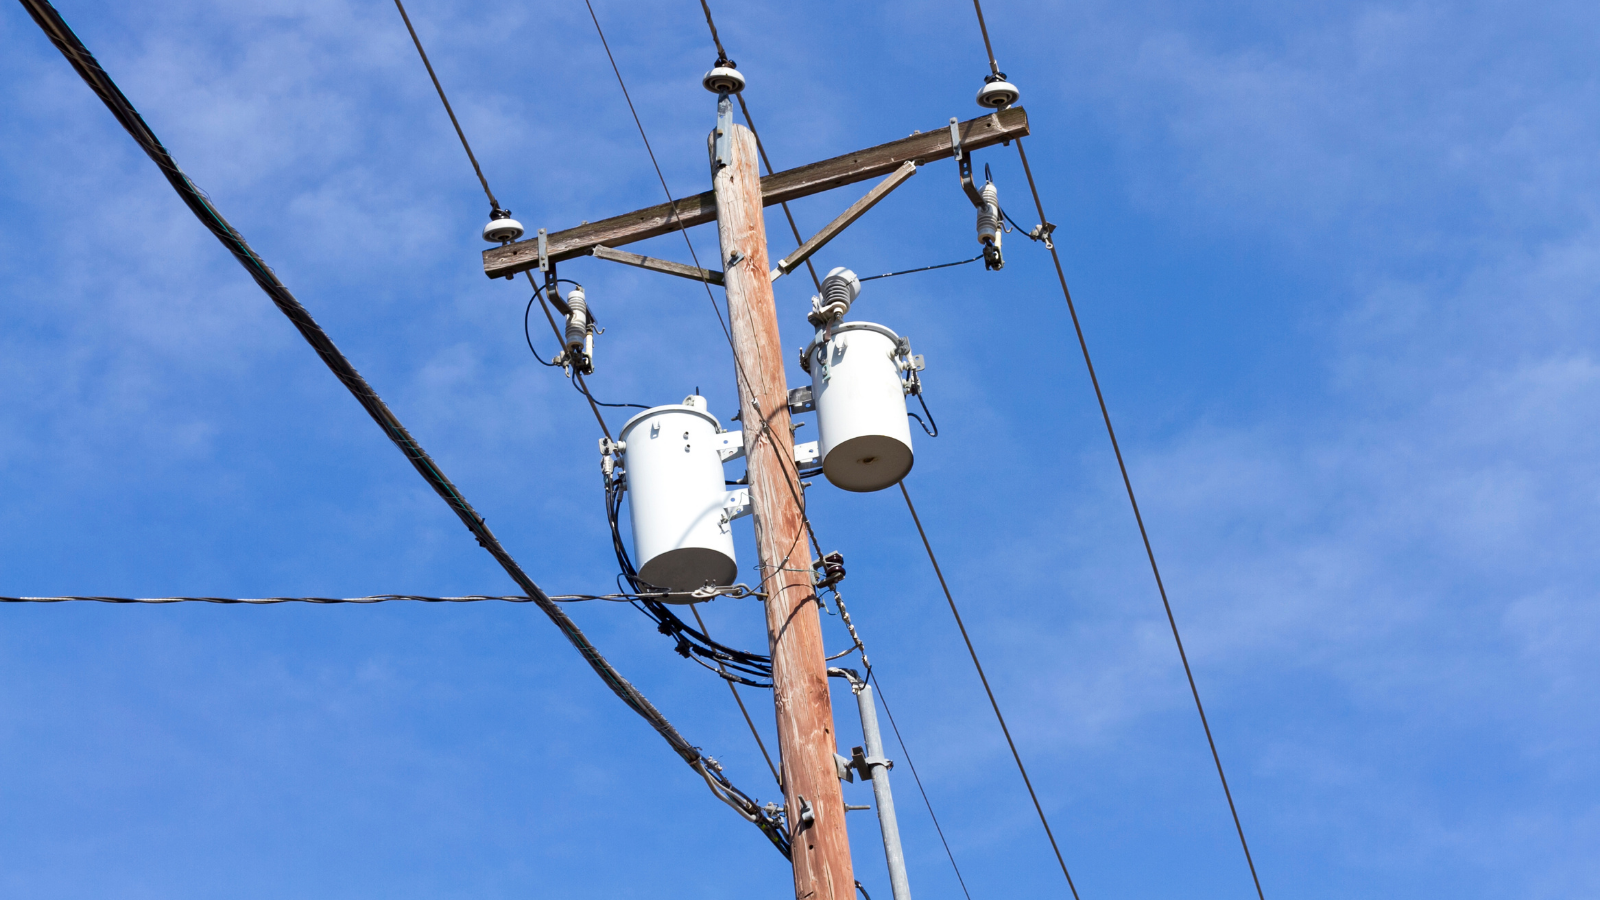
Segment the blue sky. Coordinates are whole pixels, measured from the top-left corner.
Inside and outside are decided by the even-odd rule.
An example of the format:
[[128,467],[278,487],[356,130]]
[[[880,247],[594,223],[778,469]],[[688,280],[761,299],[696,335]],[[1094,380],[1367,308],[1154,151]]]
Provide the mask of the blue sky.
[[[997,54],[1031,114],[1030,153],[1268,897],[1570,897],[1600,894],[1596,564],[1599,422],[1596,11],[1578,3],[994,3],[987,9]],[[53,606],[0,609],[0,894],[19,897],[503,897],[783,896],[785,863],[606,691],[537,611],[516,605],[262,608]],[[0,13],[0,478],[0,593],[228,596],[507,593],[510,584],[169,188],[18,6]],[[577,394],[527,356],[519,320],[527,289],[480,276],[483,198],[392,6],[382,2],[64,3],[59,8],[187,170],[305,303],[543,586],[558,593],[612,586],[592,419]],[[1013,234],[1003,273],[966,268],[869,283],[856,312],[913,337],[943,434],[918,441],[913,490],[1084,897],[1246,897],[1251,887],[1046,254]],[[897,493],[851,495],[818,484],[810,501],[822,543],[848,558],[847,595],[974,899],[1066,892]],[[440,3],[409,7],[497,194],[530,227],[560,228],[660,201],[659,188],[582,4]],[[986,65],[970,7],[952,2],[715,5],[774,164],[787,167],[970,117]],[[698,387],[724,417],[734,409],[731,364],[704,293],[694,284],[589,260],[566,265],[606,324],[593,388],[604,399],[665,404]],[[696,4],[595,4],[675,193],[702,191],[714,100],[697,85],[714,54]],[[623,606],[575,608],[580,624],[681,730],[763,801],[778,795],[726,690]],[[950,162],[930,165],[817,258],[865,274],[974,254],[971,212]],[[915,894],[961,896],[904,766],[895,770]],[[875,895],[889,891],[871,814],[852,814],[858,876]],[[760,647],[760,609],[724,599],[706,611],[719,637]],[[1017,221],[1035,221],[1014,153],[982,150]],[[803,344],[808,282],[777,283],[787,344]],[[794,204],[803,229],[816,229],[855,197],[851,189]],[[663,237],[633,249],[682,260],[682,240]],[[714,231],[693,232],[702,260],[714,254]],[[747,693],[761,727],[771,733],[764,696]]]

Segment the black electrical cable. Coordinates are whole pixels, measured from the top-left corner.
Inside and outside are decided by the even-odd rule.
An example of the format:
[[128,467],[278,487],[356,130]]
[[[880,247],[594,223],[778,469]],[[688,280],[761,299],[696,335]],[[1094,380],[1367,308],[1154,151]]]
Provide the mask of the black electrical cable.
[[652,408],[643,404],[631,403],[609,403],[600,401],[593,397],[592,393],[583,379],[582,373],[574,370],[573,377],[574,386],[592,402],[599,406],[611,408],[635,408],[645,410]]
[[[914,413],[908,411],[907,415],[916,420],[928,436],[936,438],[939,432],[938,427],[927,406],[922,391],[917,391],[916,396],[928,420],[925,424],[921,417]],[[928,428],[931,423],[932,429]]]
[[501,208],[491,190],[484,174],[456,117],[437,76],[403,5],[402,0],[395,0],[397,8],[431,79],[464,149],[490,202],[493,211],[500,212]]
[[[727,680],[753,687],[771,688],[770,682],[754,681],[743,676],[771,679],[771,657],[733,648],[713,640],[703,631],[698,631],[685,624],[665,603],[642,598],[635,606],[645,615],[657,623],[658,631],[674,640],[679,654],[704,665],[705,658],[717,663],[719,668],[706,667]],[[606,481],[606,511],[621,579],[638,595],[659,594],[640,581],[621,535],[620,522],[620,508],[625,489],[625,481],[617,475]]]
[[[752,719],[733,681],[726,680],[727,685],[775,781],[781,788],[782,780],[761,736]],[[709,630],[705,624],[695,604],[690,604],[690,609],[701,631],[709,635]],[[719,670],[725,671],[723,664],[719,661]]]
[[916,273],[957,266],[964,265],[983,259],[983,253],[974,257],[958,261],[887,273],[859,278],[858,280],[862,282],[884,278]]
[[524,324],[525,338],[529,349],[533,356],[541,365],[560,368],[559,364],[553,361],[547,362],[538,354],[532,343],[528,322],[531,311],[532,305],[542,297],[537,292],[531,296],[525,309]]
[[1044,812],[993,692],[952,596],[936,557],[903,481],[899,486],[959,629],[1022,777],[1074,898],[1079,898],[1076,889]]
[[[528,596],[469,595],[448,597],[386,594],[351,598],[299,597],[237,598],[198,596],[139,598],[93,596],[0,597],[0,603],[39,603],[94,602],[113,604],[146,604],[159,605],[189,602],[198,602],[229,605],[266,605],[286,603],[329,604],[370,604],[398,601],[430,603],[461,603],[495,601],[515,603],[536,602]],[[618,594],[614,595],[549,595],[547,599],[560,602],[603,601],[634,602],[651,595]]]
[[[677,731],[653,705],[609,663],[571,618],[548,597],[510,555],[465,498],[276,275],[183,172],[134,107],[48,0],[20,0],[36,23],[156,165],[187,206],[240,263],[414,467],[525,594],[551,620],[619,699],[645,719],[686,763],[708,778],[705,757]],[[752,819],[781,852],[788,853],[787,838],[780,826],[718,773],[716,779],[747,819]]]

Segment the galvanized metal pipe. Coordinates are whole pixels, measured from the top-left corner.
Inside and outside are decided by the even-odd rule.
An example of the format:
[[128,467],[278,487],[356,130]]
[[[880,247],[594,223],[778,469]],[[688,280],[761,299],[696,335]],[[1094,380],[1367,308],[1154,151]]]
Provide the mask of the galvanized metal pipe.
[[889,781],[889,762],[885,756],[872,687],[852,669],[832,668],[830,674],[841,674],[848,679],[857,699],[863,729],[865,757],[870,772],[894,900],[911,900],[911,896],[892,792]]

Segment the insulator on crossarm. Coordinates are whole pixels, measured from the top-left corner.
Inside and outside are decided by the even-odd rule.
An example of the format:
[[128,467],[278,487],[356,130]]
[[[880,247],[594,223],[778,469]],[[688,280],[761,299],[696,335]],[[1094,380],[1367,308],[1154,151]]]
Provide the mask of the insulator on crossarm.
[[1003,233],[1003,221],[998,200],[998,191],[993,182],[987,182],[979,193],[982,203],[977,215],[977,238],[983,245],[985,264],[987,269],[996,270],[1002,268],[1004,264],[1001,252],[1001,245]]
[[589,318],[584,291],[581,286],[574,286],[565,299],[570,311],[566,321],[565,340],[568,350],[582,351],[588,330]]
[[505,243],[516,240],[523,235],[524,229],[521,223],[511,217],[511,211],[497,208],[491,212],[491,220],[483,228],[482,235],[485,240],[494,243]]
[[1019,98],[1020,93],[1015,85],[1005,80],[1004,72],[997,75],[986,76],[985,83],[976,96],[976,102],[981,106],[996,109],[1003,109],[1016,103]]
[[568,359],[579,363],[579,367],[587,373],[592,372],[592,357],[591,318],[587,309],[586,298],[581,286],[575,285],[567,295],[566,302],[569,309],[564,336]]

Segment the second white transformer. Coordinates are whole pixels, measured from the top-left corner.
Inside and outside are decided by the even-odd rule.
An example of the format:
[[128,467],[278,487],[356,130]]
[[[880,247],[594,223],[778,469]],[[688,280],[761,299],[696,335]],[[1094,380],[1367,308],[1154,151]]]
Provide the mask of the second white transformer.
[[868,492],[885,489],[899,482],[912,469],[914,457],[906,405],[906,383],[899,374],[911,362],[898,335],[886,326],[867,322],[842,322],[820,331],[804,352],[812,380],[812,394],[818,418],[819,447],[823,462],[823,473],[831,483],[847,491]]
[[687,396],[682,404],[657,407],[641,412],[628,421],[619,433],[634,542],[634,558],[640,580],[655,587],[685,592],[711,585],[732,585],[738,572],[730,521],[737,515],[740,492],[728,492],[725,485],[723,450],[728,444],[718,420],[707,411],[704,397]]

